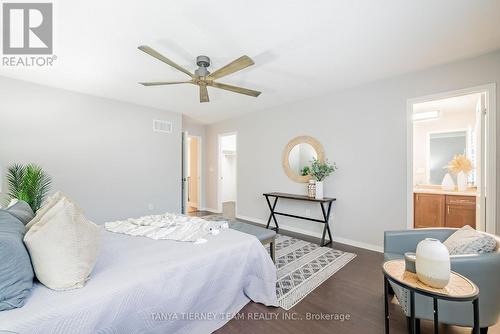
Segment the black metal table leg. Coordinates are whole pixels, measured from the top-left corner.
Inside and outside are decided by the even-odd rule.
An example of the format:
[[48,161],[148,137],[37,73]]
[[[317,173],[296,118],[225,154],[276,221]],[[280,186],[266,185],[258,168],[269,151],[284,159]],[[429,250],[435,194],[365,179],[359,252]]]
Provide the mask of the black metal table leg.
[[480,334],[479,312],[479,310],[478,297],[472,301],[473,305],[473,322],[474,324],[472,333],[475,334]]
[[[321,242],[321,246],[324,246],[330,243],[332,243],[332,239],[331,232],[329,226],[329,219],[331,211],[331,207],[332,203],[330,201],[327,212],[326,210],[325,212],[324,204],[321,202],[320,204],[324,220],[325,225],[323,230]],[[329,242],[325,244],[325,235],[327,231],[329,236],[330,241]]]
[[276,231],[278,231],[279,227],[276,218],[274,214],[276,205],[277,205],[278,197],[275,197],[274,203],[271,206],[271,203],[267,195],[265,197],[271,213],[270,214],[266,227],[268,229],[270,225],[271,220],[272,218],[276,226]]
[[388,279],[384,276],[384,293],[385,313],[385,334],[389,334],[389,304],[388,300],[389,290],[389,283]]
[[415,293],[414,291],[410,291],[410,308],[411,306],[410,315],[410,322],[411,334],[416,334],[416,330],[415,311]]
[[433,298],[433,303],[434,321],[434,333],[437,334],[439,333],[439,323],[438,306],[438,300],[435,298]]

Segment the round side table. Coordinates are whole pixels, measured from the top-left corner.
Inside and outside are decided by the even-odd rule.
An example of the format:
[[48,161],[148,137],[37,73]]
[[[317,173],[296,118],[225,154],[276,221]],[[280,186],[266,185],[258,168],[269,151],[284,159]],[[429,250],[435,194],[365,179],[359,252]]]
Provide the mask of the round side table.
[[427,296],[433,299],[434,320],[434,333],[438,334],[439,330],[438,323],[439,323],[438,304],[438,299],[459,302],[472,302],[473,308],[473,319],[474,324],[472,334],[480,334],[479,319],[479,307],[478,303],[479,293],[479,289],[472,281],[457,273],[451,271],[451,276],[450,281],[447,286],[441,289],[433,288],[419,281],[416,274],[405,270],[405,260],[391,260],[383,263],[384,283],[385,315],[385,333],[389,334],[389,281],[410,291],[410,328],[412,334],[416,334],[415,303],[415,293]]

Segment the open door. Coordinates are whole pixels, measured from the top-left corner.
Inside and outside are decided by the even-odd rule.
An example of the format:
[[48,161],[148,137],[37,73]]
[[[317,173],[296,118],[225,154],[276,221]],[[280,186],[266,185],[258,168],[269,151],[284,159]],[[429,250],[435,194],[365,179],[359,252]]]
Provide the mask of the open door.
[[181,210],[182,214],[187,214],[188,197],[188,193],[189,189],[188,184],[188,156],[189,152],[188,147],[188,132],[182,132],[182,141],[181,139],[182,145],[182,177],[181,182],[182,186],[181,193]]

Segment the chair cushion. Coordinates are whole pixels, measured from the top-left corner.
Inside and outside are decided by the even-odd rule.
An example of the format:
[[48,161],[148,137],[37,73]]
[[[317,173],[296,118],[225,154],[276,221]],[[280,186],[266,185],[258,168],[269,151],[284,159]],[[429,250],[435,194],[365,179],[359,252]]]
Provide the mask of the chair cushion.
[[495,238],[489,235],[477,231],[467,225],[458,230],[445,240],[444,245],[448,248],[450,255],[476,254],[493,252],[497,245]]
[[6,210],[7,211],[18,219],[25,225],[27,224],[33,219],[35,215],[28,203],[24,201],[20,200],[16,200],[15,202],[10,201],[12,202],[10,203]]
[[64,196],[58,195],[58,200],[53,199],[48,203],[49,207],[41,210],[44,214],[36,220],[26,234],[24,240],[30,255],[36,276],[41,283],[54,290],[65,290],[83,287],[96,262],[99,249],[100,231],[99,227],[85,218],[81,209]]
[[229,227],[232,229],[245,233],[253,235],[257,237],[260,242],[264,241],[269,240],[275,237],[277,233],[273,230],[268,229],[256,226],[251,224],[234,221],[229,223]]
[[25,226],[20,220],[6,210],[0,210],[0,311],[16,308],[23,306],[30,293],[33,283],[34,276],[30,258],[23,242],[23,238],[25,231]]

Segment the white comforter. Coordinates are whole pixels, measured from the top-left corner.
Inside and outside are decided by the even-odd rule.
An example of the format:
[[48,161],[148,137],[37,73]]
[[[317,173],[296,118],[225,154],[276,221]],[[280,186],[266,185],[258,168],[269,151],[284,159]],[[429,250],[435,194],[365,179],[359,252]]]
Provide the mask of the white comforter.
[[85,288],[60,292],[50,290],[37,282],[24,308],[0,312],[0,329],[20,333],[65,333],[210,333],[223,325],[250,300],[268,305],[278,306],[275,292],[276,272],[274,264],[256,237],[226,228],[217,236],[208,236],[209,242],[197,245],[167,240],[156,240],[107,232],[102,228],[102,250],[94,270]]
[[216,235],[220,232],[221,228],[228,228],[228,222],[208,221],[199,217],[191,217],[184,215],[178,215],[171,213],[166,214],[145,216],[138,218],[130,218],[126,220],[110,222],[105,223],[105,229],[111,232],[120,233],[136,236],[143,236],[157,240],[162,239],[181,241],[202,243],[207,241],[205,237],[211,234]]

